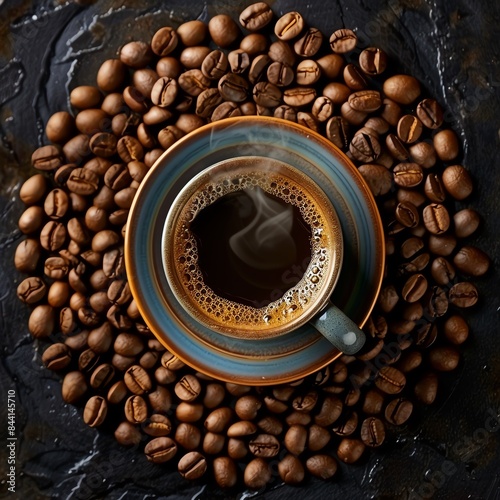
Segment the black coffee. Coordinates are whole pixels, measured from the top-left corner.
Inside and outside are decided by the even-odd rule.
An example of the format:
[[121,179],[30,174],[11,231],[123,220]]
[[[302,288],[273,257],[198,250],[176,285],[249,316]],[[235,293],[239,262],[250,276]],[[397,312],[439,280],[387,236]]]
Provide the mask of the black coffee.
[[311,259],[311,228],[304,220],[298,207],[286,202],[282,199],[257,187],[228,193],[203,209],[199,213],[191,224],[190,229],[196,240],[198,249],[198,262],[205,283],[220,297],[252,307],[264,307],[283,296],[284,293],[300,281]]

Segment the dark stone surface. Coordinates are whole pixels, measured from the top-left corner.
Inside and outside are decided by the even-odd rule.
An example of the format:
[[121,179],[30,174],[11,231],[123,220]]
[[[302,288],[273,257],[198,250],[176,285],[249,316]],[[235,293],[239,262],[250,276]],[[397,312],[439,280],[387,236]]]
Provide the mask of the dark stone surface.
[[500,335],[499,328],[500,290],[497,268],[500,256],[499,243],[500,76],[499,53],[500,5],[496,2],[468,0],[396,0],[272,1],[272,8],[278,13],[296,9],[303,13],[307,21],[328,33],[343,26],[356,29],[362,46],[378,45],[387,51],[399,71],[414,74],[423,84],[428,95],[436,97],[447,110],[446,120],[460,135],[464,145],[462,161],[473,175],[476,193],[460,206],[472,206],[484,216],[481,229],[471,241],[487,251],[495,262],[487,276],[477,281],[482,301],[467,314],[472,333],[464,349],[464,357],[459,370],[446,377],[446,388],[435,405],[423,411],[398,435],[392,434],[385,446],[360,465],[343,467],[333,482],[309,481],[299,488],[283,487],[277,475],[266,491],[248,495],[242,485],[229,493],[222,493],[212,484],[184,482],[171,468],[148,464],[139,449],[123,449],[115,443],[111,431],[97,431],[84,426],[80,409],[62,403],[59,377],[41,366],[41,345],[32,339],[27,328],[28,309],[15,298],[15,288],[22,277],[13,269],[13,253],[22,236],[16,228],[23,204],[16,198],[21,184],[30,174],[29,158],[33,149],[43,142],[43,124],[51,113],[67,107],[69,85],[92,84],[100,61],[113,55],[125,39],[148,39],[157,27],[199,17],[204,20],[216,13],[236,14],[251,1],[163,1],[153,7],[146,1],[105,1],[86,7],[40,0],[33,5],[24,0],[8,0],[0,3],[0,339],[0,496],[7,493],[7,390],[16,390],[17,484],[14,498],[33,499],[58,498],[144,499],[148,498],[197,499],[236,498],[345,498],[354,499],[423,498],[492,500],[500,497],[500,433],[490,417],[500,414]]

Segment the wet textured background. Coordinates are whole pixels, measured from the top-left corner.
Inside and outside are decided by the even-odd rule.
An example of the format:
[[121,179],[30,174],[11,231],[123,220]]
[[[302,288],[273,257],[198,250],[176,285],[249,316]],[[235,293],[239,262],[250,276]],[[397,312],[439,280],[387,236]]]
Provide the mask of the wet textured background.
[[309,481],[300,488],[283,487],[277,474],[268,490],[254,494],[240,489],[227,496],[212,485],[186,483],[170,468],[149,464],[139,449],[122,449],[108,432],[86,428],[81,417],[81,409],[62,404],[59,377],[41,367],[41,346],[32,340],[27,329],[28,310],[15,298],[15,288],[22,277],[13,269],[13,252],[21,237],[16,225],[23,205],[16,199],[20,185],[31,174],[29,158],[33,149],[43,143],[43,124],[51,113],[67,107],[68,90],[79,84],[92,84],[101,61],[114,55],[121,44],[132,39],[148,40],[157,28],[165,24],[174,25],[195,18],[205,20],[217,13],[235,14],[253,1],[164,1],[153,7],[145,0],[102,1],[88,7],[50,1],[0,0],[0,341],[2,348],[0,362],[0,496],[6,492],[7,443],[7,390],[16,389],[17,477],[16,498],[36,499],[53,498],[137,498],[208,499],[225,498],[314,499],[335,497],[349,499],[387,498],[500,499],[500,425],[492,418],[500,413],[500,351],[499,320],[500,296],[498,272],[500,220],[499,206],[500,190],[499,162],[500,104],[500,3],[486,1],[360,0],[276,1],[271,3],[276,14],[296,9],[327,34],[343,26],[356,29],[362,47],[374,43],[386,50],[399,70],[415,75],[423,84],[427,94],[438,99],[447,110],[447,121],[464,140],[463,160],[476,182],[475,194],[459,206],[473,206],[485,219],[473,242],[490,253],[495,263],[487,276],[477,281],[482,301],[467,314],[472,329],[460,368],[446,379],[447,387],[436,404],[414,416],[411,424],[360,465],[343,467],[332,482]]

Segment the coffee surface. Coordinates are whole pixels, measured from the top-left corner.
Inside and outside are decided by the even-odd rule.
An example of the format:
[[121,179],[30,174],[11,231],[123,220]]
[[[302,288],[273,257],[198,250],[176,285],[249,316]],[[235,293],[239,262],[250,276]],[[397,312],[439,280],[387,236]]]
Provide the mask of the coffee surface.
[[190,226],[198,246],[198,261],[205,283],[217,294],[223,298],[254,307],[263,307],[283,296],[286,291],[300,281],[311,259],[311,242],[312,232],[300,213],[299,208],[257,187],[229,193],[220,198],[200,212]]

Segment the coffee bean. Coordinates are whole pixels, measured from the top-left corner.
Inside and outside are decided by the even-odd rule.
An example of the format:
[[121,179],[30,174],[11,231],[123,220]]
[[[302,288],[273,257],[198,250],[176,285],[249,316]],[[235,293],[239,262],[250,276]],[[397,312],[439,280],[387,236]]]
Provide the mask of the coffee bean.
[[[371,388],[365,395],[362,408],[363,412],[369,415],[375,415],[380,413],[383,407],[384,401],[384,395],[377,390]],[[356,424],[357,427],[357,421]]]
[[442,161],[447,162],[454,160],[458,156],[459,152],[459,146],[458,139],[456,135],[453,131],[449,129],[445,129],[438,132],[434,135],[433,140],[433,144],[435,149],[438,156]]
[[352,411],[337,421],[332,429],[335,434],[342,437],[351,435],[357,430],[359,417],[356,411]]
[[62,397],[65,402],[70,404],[74,404],[83,397],[83,396],[87,391],[88,387],[84,375],[77,371],[70,371],[64,376],[62,384]]
[[259,82],[254,86],[253,91],[253,98],[257,105],[267,107],[274,107],[280,104],[282,94],[278,87],[268,82]]
[[431,233],[438,235],[443,233],[447,231],[449,227],[450,223],[449,213],[448,212],[444,205],[434,203],[425,207],[423,211],[423,221],[427,230]]
[[467,275],[474,276],[481,276],[488,272],[490,264],[490,260],[486,253],[474,246],[467,245],[461,248],[454,257],[453,262],[459,271]]
[[56,343],[49,346],[44,352],[42,358],[43,363],[48,369],[57,371],[66,368],[70,364],[71,360],[71,351],[68,346],[62,343]]
[[380,370],[375,380],[375,384],[379,389],[387,394],[396,394],[402,391],[406,383],[406,378],[403,373],[395,368],[388,366],[383,366]]
[[313,410],[318,400],[318,393],[315,391],[309,391],[308,393],[298,396],[294,399],[292,403],[292,407],[297,411],[304,412],[309,412]]
[[45,127],[45,133],[49,141],[53,143],[65,143],[72,135],[75,128],[75,124],[73,116],[66,111],[59,111],[50,116]]
[[107,352],[111,346],[113,339],[113,333],[111,325],[109,322],[104,322],[102,325],[90,331],[88,338],[88,346],[96,352],[100,354]]
[[37,277],[28,277],[19,284],[17,288],[17,295],[19,299],[25,303],[29,304],[33,304],[40,301],[45,296],[47,289],[46,285],[41,278]]
[[417,115],[423,124],[430,129],[434,129],[438,128],[442,125],[443,119],[443,111],[441,107],[436,100],[432,99],[423,99],[418,105],[416,109]]
[[393,285],[389,285],[382,288],[379,294],[378,303],[383,312],[388,313],[394,308],[398,301],[399,297],[394,286]]
[[257,432],[257,426],[253,422],[249,421],[239,421],[229,426],[227,430],[227,437],[234,437],[238,438],[240,437],[252,435]]
[[283,63],[279,62],[272,62],[267,69],[267,78],[270,83],[279,87],[283,86],[287,86],[291,84],[294,78],[294,73],[293,69],[289,66]]
[[264,459],[260,458],[255,458],[246,465],[244,472],[244,483],[248,488],[257,490],[263,488],[271,479],[271,469],[268,463]]
[[181,446],[187,450],[192,451],[199,447],[201,439],[201,433],[199,429],[193,425],[189,423],[182,422],[178,426],[175,432],[175,441]]
[[207,469],[207,462],[204,456],[197,452],[189,452],[180,459],[178,463],[178,470],[181,476],[189,480],[194,480],[198,479],[204,475]]
[[251,63],[250,59],[249,54],[241,49],[237,49],[232,51],[228,55],[228,60],[232,73],[238,74],[242,74],[249,68]]
[[442,181],[438,175],[434,173],[430,173],[427,177],[425,183],[424,190],[426,195],[432,202],[437,203],[441,203],[445,201],[446,195],[443,185]]
[[352,51],[356,46],[357,42],[357,38],[355,34],[352,30],[348,29],[339,29],[332,34],[329,41],[331,49],[334,53],[343,54]]
[[168,77],[160,77],[156,82],[153,87],[151,91],[151,101],[156,105],[162,108],[165,108],[171,105],[175,100],[178,94],[178,84],[176,80]]
[[230,101],[227,101],[222,103],[218,106],[214,110],[211,117],[211,122],[231,117],[241,116],[241,111],[238,104]]
[[365,77],[359,68],[353,64],[347,64],[344,68],[343,73],[343,77],[346,84],[349,89],[356,91],[360,91],[366,89],[367,85],[367,82]]
[[[229,488],[233,487],[237,483],[238,477],[238,470],[234,461],[230,457],[222,456],[215,458],[212,465],[213,469],[214,478],[218,485],[222,488]],[[256,471],[257,473],[260,471]]]
[[207,35],[207,28],[206,24],[201,21],[197,20],[192,20],[184,23],[179,26],[176,31],[178,37],[184,46],[189,47],[198,45],[203,42]]
[[129,368],[126,372],[124,376],[124,381],[130,391],[134,394],[141,395],[150,391],[152,387],[151,379],[147,372],[139,365],[134,365]]
[[347,121],[343,118],[339,116],[334,116],[328,120],[326,127],[326,134],[328,139],[336,146],[340,149],[345,151],[349,145],[349,125]]
[[210,54],[211,50],[209,47],[203,46],[194,46],[190,47],[186,47],[181,53],[179,57],[179,61],[185,68],[190,69],[201,68],[202,65],[205,58]]
[[361,133],[354,136],[350,143],[349,150],[353,157],[360,162],[368,163],[375,162],[381,153],[381,147],[378,139],[375,135],[367,133]]
[[361,438],[364,444],[370,447],[377,447],[382,445],[385,439],[385,427],[383,423],[379,418],[373,417],[369,417],[364,420],[362,424],[360,432]]
[[257,457],[261,457],[268,458],[276,456],[279,452],[280,448],[280,444],[276,437],[270,434],[259,434],[252,438],[249,443],[249,449],[252,454]]
[[443,257],[437,257],[433,262],[431,268],[431,273],[433,278],[437,284],[442,286],[446,285],[452,281],[455,276],[455,271],[453,267],[448,260]]
[[460,359],[460,355],[455,347],[447,346],[433,348],[429,353],[429,360],[431,365],[435,370],[442,371],[451,371],[457,368]]
[[326,429],[313,423],[309,428],[308,432],[307,447],[310,451],[316,452],[322,449],[330,442],[331,436],[330,432]]
[[352,93],[349,97],[348,101],[351,107],[356,110],[368,113],[374,112],[380,108],[382,104],[380,93],[378,91],[370,90],[363,90]]
[[323,35],[319,29],[313,27],[309,27],[306,31],[302,37],[295,42],[294,47],[295,52],[300,56],[309,58],[313,56],[318,52],[321,47],[323,39]]
[[80,371],[87,374],[93,372],[96,367],[99,363],[100,359],[100,355],[96,352],[91,349],[87,349],[81,353],[78,360],[78,367]]
[[222,48],[227,48],[235,42],[240,35],[240,30],[236,22],[228,15],[220,14],[211,18],[208,24],[208,27],[210,35],[215,44]]
[[421,91],[419,82],[414,77],[407,75],[395,75],[386,80],[383,85],[383,90],[385,95],[397,103],[401,104],[408,105],[415,101],[419,96]]
[[34,151],[31,158],[32,166],[39,170],[46,171],[50,171],[57,170],[63,163],[63,159],[60,148],[54,145],[47,145],[39,148]]
[[286,433],[284,438],[284,442],[285,446],[289,452],[293,454],[298,456],[305,450],[307,439],[307,430],[304,426],[299,424],[291,425]]
[[472,283],[468,282],[461,282],[455,284],[450,290],[448,295],[450,302],[454,305],[458,307],[463,308],[471,307],[477,303],[478,299],[478,292],[476,287]]
[[256,31],[260,30],[270,22],[273,16],[273,13],[270,7],[264,2],[258,2],[250,5],[241,12],[239,19],[240,24],[246,29],[250,31]]
[[119,139],[117,146],[117,152],[122,160],[127,163],[137,160],[142,160],[144,153],[143,147],[140,143],[135,137],[131,136],[124,136]]
[[[312,60],[307,59],[302,61],[297,65],[296,72],[296,83],[303,86],[310,86],[314,84],[318,81],[321,76],[321,71],[318,64]],[[293,76],[293,70],[292,73]]]
[[141,396],[137,395],[133,395],[128,398],[125,402],[124,412],[126,418],[130,423],[137,424],[142,423],[146,420],[147,416],[147,406],[145,400]]
[[439,236],[435,235],[430,235],[428,242],[429,248],[435,255],[449,256],[454,250],[457,242],[455,236],[448,234],[444,234]]
[[402,292],[402,296],[405,301],[412,303],[418,301],[423,296],[427,289],[427,281],[425,277],[421,274],[414,274],[408,279],[403,287]]
[[83,418],[84,422],[91,427],[96,427],[102,424],[106,418],[107,412],[107,402],[103,397],[99,396],[92,396],[87,402],[84,409]]
[[335,459],[329,455],[323,454],[318,454],[312,456],[307,459],[306,463],[306,467],[309,472],[314,476],[324,480],[329,479],[334,476],[336,472],[338,467],[337,463]]
[[413,163],[399,163],[393,170],[394,180],[396,184],[400,186],[405,188],[418,186],[423,180],[423,173],[422,169],[419,164]]
[[243,420],[253,420],[256,416],[262,405],[261,400],[255,396],[251,395],[244,395],[237,400],[235,406],[235,411],[239,418]]
[[359,56],[359,64],[361,68],[365,73],[369,75],[374,76],[382,74],[385,70],[387,66],[387,56],[385,52],[381,49],[376,47],[368,47],[361,52]]
[[120,423],[115,431],[114,436],[118,443],[124,446],[137,446],[141,441],[142,435],[139,429],[135,426],[127,421],[123,421],[125,422]]
[[248,455],[248,448],[246,444],[243,440],[234,438],[229,438],[227,448],[228,454],[232,459],[237,460],[244,458]]
[[226,439],[224,435],[207,432],[204,437],[203,442],[203,451],[207,454],[211,455],[215,455],[221,453],[224,447]]
[[154,463],[162,463],[166,462],[170,460],[174,457],[177,452],[177,446],[174,440],[168,437],[157,437],[148,442],[145,447],[144,452],[148,460]]
[[397,205],[395,213],[396,218],[403,226],[411,228],[416,227],[419,223],[419,214],[417,209],[412,203],[408,202],[402,202]]
[[224,100],[236,102],[244,102],[247,98],[249,89],[247,81],[242,77],[232,73],[228,73],[219,80],[218,87],[221,96]]
[[480,215],[473,209],[468,208],[458,211],[453,217],[454,226],[455,230],[455,235],[460,238],[465,238],[471,235],[476,231],[479,226],[480,222]]
[[446,292],[442,288],[438,286],[434,286],[429,291],[427,295],[427,299],[426,303],[429,314],[433,317],[438,317],[443,316],[446,312],[448,308],[448,300],[446,296]]
[[299,35],[302,31],[304,27],[304,20],[302,16],[299,12],[293,11],[285,14],[277,21],[274,30],[274,32],[279,39],[285,41],[291,40]]
[[452,344],[459,345],[463,343],[467,340],[469,333],[469,328],[467,323],[461,316],[457,315],[452,315],[445,321],[443,330],[445,336]]
[[363,454],[365,450],[365,446],[363,442],[357,439],[345,438],[340,442],[337,451],[337,455],[339,459],[345,463],[352,464],[359,460]]
[[388,422],[393,425],[402,425],[407,422],[413,410],[413,403],[409,400],[405,398],[398,398],[391,401],[387,406],[385,410],[385,417]]
[[454,198],[458,200],[463,200],[471,194],[472,190],[472,181],[469,174],[465,168],[459,165],[448,166],[443,172],[442,177],[443,184],[447,192]]
[[184,422],[195,422],[202,418],[204,407],[199,403],[192,403],[181,402],[176,409],[176,416],[179,421]]
[[165,416],[161,414],[153,414],[147,419],[143,422],[141,427],[144,431],[147,434],[154,437],[159,437],[169,435],[172,429],[172,425],[170,420]]
[[416,384],[414,390],[415,395],[419,401],[424,404],[428,405],[432,404],[435,400],[437,395],[438,385],[438,379],[437,375],[433,372],[427,372]]
[[411,144],[417,141],[421,135],[423,127],[421,121],[416,117],[412,115],[405,115],[400,118],[397,127],[397,132],[398,136],[404,143]]
[[114,376],[115,372],[114,368],[110,363],[105,363],[100,365],[94,370],[90,379],[90,383],[91,387],[95,389],[99,389],[107,387],[111,382]]
[[214,50],[207,55],[203,61],[201,68],[203,75],[211,80],[217,80],[223,77],[227,73],[229,64],[228,58],[225,53],[220,50]]

